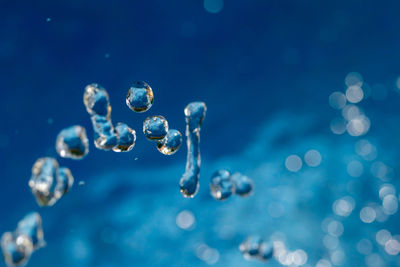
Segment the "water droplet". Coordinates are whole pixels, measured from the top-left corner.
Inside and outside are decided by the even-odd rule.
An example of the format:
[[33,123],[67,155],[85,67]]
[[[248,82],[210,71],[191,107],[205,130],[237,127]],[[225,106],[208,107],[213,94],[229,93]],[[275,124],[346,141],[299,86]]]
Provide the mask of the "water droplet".
[[134,82],[133,86],[129,89],[127,94],[126,101],[127,106],[132,110],[136,112],[144,112],[150,109],[153,103],[154,99],[154,97],[152,89],[146,82],[142,81],[136,81],[138,82]]

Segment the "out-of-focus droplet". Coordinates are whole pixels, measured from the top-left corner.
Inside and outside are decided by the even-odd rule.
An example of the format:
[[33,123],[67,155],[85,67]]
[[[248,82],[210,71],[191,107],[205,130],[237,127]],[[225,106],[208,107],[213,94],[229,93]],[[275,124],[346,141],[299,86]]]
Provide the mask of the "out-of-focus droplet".
[[61,198],[64,195],[69,191],[72,186],[74,182],[74,179],[71,172],[68,168],[64,167],[60,167],[57,171],[57,178],[56,176],[57,181],[57,185],[56,185],[54,194],[57,199]]
[[224,200],[231,196],[234,189],[231,179],[229,171],[222,169],[214,173],[211,178],[210,185],[210,192],[214,199],[219,200]]
[[191,212],[187,210],[183,210],[177,215],[176,219],[176,223],[178,227],[185,230],[191,230],[195,222],[195,218],[192,212]]
[[113,151],[118,152],[128,152],[132,150],[135,144],[136,138],[136,132],[127,125],[124,123],[118,123],[115,128],[116,135],[118,136],[118,140],[117,144],[114,148],[113,146]]
[[169,129],[167,120],[162,116],[153,116],[146,118],[144,122],[143,123],[143,132],[145,136],[148,140],[156,141],[157,140],[161,140],[166,136]]
[[23,266],[28,262],[33,251],[33,245],[31,239],[26,235],[9,232],[5,232],[2,236],[1,241],[1,246],[3,254],[6,264],[10,267],[19,266]]
[[81,126],[77,125],[73,126],[63,129],[58,135],[56,141],[56,149],[59,155],[64,158],[81,159],[87,155],[89,151],[89,146],[85,128]]
[[29,185],[39,205],[46,206],[51,206],[56,202],[56,198],[54,196],[54,189],[56,185],[56,178],[58,167],[58,162],[53,158],[40,158],[34,163],[32,170],[32,175],[30,180]]
[[260,247],[263,242],[262,238],[258,236],[249,236],[245,241],[240,244],[239,248],[245,258],[249,260],[250,259],[259,255],[260,249]]
[[144,112],[150,109],[153,103],[154,99],[153,91],[152,89],[146,82],[142,81],[136,81],[128,91],[126,99],[126,103],[128,107],[132,110],[136,112]]
[[243,197],[245,197],[251,195],[253,191],[254,186],[252,180],[246,176],[238,172],[235,173],[231,175],[231,179],[233,184],[233,191],[234,193]]
[[44,206],[51,206],[55,204],[57,200],[67,193],[72,186],[73,182],[73,178],[71,173],[69,169],[63,167],[59,168],[58,162],[53,158],[40,158],[34,163],[32,170],[32,175],[30,180],[29,185],[39,205]]
[[181,145],[182,141],[182,135],[179,131],[174,129],[169,129],[165,137],[161,140],[157,142],[157,148],[162,154],[167,155],[172,155],[176,153],[179,149]]
[[44,236],[42,226],[42,219],[40,215],[36,212],[32,212],[28,214],[18,223],[18,224],[16,232],[20,235],[24,235],[30,238],[34,249],[37,249],[44,246],[46,242],[44,240]]
[[285,165],[288,170],[292,172],[298,172],[302,167],[302,161],[300,157],[296,155],[291,155],[287,157],[285,161]]
[[372,223],[376,218],[376,214],[375,210],[371,207],[367,207],[369,206],[362,208],[360,212],[360,218],[362,222],[367,223]]
[[329,103],[332,108],[338,109],[342,109],[346,104],[346,97],[343,93],[339,92],[333,92],[329,97]]
[[207,12],[212,13],[218,13],[223,9],[224,1],[222,0],[204,0],[204,7]]
[[364,98],[364,94],[363,91],[360,86],[354,85],[349,87],[348,87],[346,91],[346,96],[347,100],[351,103],[358,103]]
[[321,154],[316,150],[310,150],[308,151],[307,151],[304,157],[304,160],[307,165],[311,167],[315,167],[319,166],[322,160]]
[[272,258],[274,251],[274,250],[273,246],[271,242],[263,242],[259,247],[259,256],[258,258],[263,261],[266,261]]

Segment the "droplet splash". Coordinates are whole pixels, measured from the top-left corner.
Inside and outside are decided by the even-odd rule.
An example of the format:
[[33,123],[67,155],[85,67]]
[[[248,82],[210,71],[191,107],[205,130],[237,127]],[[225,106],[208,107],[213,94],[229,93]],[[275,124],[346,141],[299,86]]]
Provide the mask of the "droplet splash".
[[200,167],[201,163],[200,150],[199,146],[200,142],[200,132],[201,126],[206,114],[207,108],[205,102],[193,102],[188,104],[184,110],[185,115],[186,119],[186,126],[187,146],[188,150],[187,157],[186,168],[185,172],[179,182],[181,192],[184,197],[193,198],[196,194],[198,190],[199,186]]
[[44,236],[42,226],[42,220],[39,214],[35,212],[31,212],[24,217],[18,224],[17,229],[13,232],[6,232],[2,235],[1,240],[1,247],[4,258],[7,266],[11,267],[18,266],[22,266],[26,264],[29,260],[32,253],[36,250],[44,246],[45,246]]
[[167,155],[172,155],[176,153],[180,147],[182,142],[182,135],[179,131],[174,129],[170,129],[162,140],[157,142],[157,148],[162,154]]
[[48,157],[46,158],[39,158],[33,166],[32,171],[32,175],[30,179],[29,184],[31,190],[37,201],[40,206],[51,206],[55,204],[62,196],[66,194],[73,184],[74,179],[69,169],[64,167],[59,168],[58,162],[53,158]]
[[154,99],[154,97],[152,89],[146,82],[142,81],[136,81],[138,82],[134,82],[133,86],[129,89],[126,98],[126,103],[129,108],[133,111],[138,112],[144,112],[150,109],[153,103]]
[[80,159],[84,158],[89,152],[89,146],[85,128],[81,126],[77,125],[73,126],[63,129],[58,135],[56,141],[56,149],[58,154],[63,158]]
[[154,141],[161,140],[166,136],[169,129],[168,123],[166,119],[162,116],[151,116],[147,118],[146,118],[144,122],[143,123],[143,132],[145,136],[148,140]]

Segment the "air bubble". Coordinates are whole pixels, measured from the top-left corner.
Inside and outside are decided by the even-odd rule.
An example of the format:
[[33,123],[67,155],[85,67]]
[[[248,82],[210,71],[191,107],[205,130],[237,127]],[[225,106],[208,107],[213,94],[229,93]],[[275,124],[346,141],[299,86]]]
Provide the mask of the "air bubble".
[[180,147],[182,142],[182,135],[178,130],[172,129],[168,131],[166,135],[162,140],[157,142],[157,148],[162,154],[167,155],[171,155],[176,153]]
[[88,139],[86,134],[86,130],[81,126],[77,125],[73,126],[63,129],[58,135],[56,141],[56,148],[57,152],[61,157],[66,158],[77,159],[81,159],[87,155],[89,151]]
[[133,84],[133,85],[128,91],[126,99],[126,103],[128,107],[132,110],[136,112],[144,112],[150,109],[153,103],[154,99],[152,88],[145,82],[143,81],[138,81]]
[[234,189],[234,188],[229,171],[222,169],[223,170],[219,170],[213,174],[211,179],[210,186],[211,195],[217,200],[224,200],[231,196]]
[[162,116],[153,116],[146,118],[144,122],[143,123],[143,132],[145,136],[148,140],[161,140],[166,136],[169,129],[167,120]]
[[37,201],[40,206],[51,206],[55,204],[57,200],[67,193],[72,186],[74,180],[72,175],[69,169],[63,167],[59,168],[58,162],[53,158],[46,157],[48,158],[39,158],[33,166],[32,171],[32,175],[29,182],[29,185]]
[[118,152],[128,152],[132,150],[135,144],[136,138],[136,132],[127,125],[124,123],[118,123],[116,127],[115,126],[115,130],[119,138],[118,137],[118,141],[117,146],[113,147],[113,151]]
[[185,172],[179,182],[180,190],[184,197],[194,197],[198,190],[199,186],[200,167],[201,163],[200,150],[199,146],[200,142],[200,132],[201,126],[206,114],[207,108],[205,102],[192,102],[185,107],[184,111],[186,119],[186,127],[187,145],[188,149],[186,167]]

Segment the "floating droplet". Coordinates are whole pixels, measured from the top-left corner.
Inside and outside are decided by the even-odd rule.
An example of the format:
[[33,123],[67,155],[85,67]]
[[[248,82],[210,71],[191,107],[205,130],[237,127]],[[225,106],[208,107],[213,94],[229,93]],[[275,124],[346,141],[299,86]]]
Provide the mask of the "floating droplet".
[[136,132],[127,125],[124,123],[118,123],[116,127],[115,126],[115,130],[118,136],[118,141],[117,145],[113,148],[113,151],[118,152],[128,152],[132,150],[135,144],[136,138]]
[[39,158],[33,166],[32,171],[32,175],[30,180],[29,185],[39,205],[44,206],[51,206],[55,204],[57,200],[63,196],[69,190],[73,183],[73,178],[71,173],[68,168],[59,168],[57,161],[53,158],[46,157],[48,158]]
[[253,258],[257,258],[259,256],[260,250],[260,246],[262,245],[263,241],[261,237],[257,236],[249,236],[245,241],[240,244],[239,248],[245,258],[245,259],[249,260]]
[[143,81],[138,81],[133,84],[133,85],[128,91],[126,99],[126,103],[128,107],[132,110],[136,112],[144,112],[150,109],[153,103],[154,99],[152,88],[145,82]]
[[182,135],[178,130],[172,129],[168,131],[166,135],[162,140],[157,142],[157,149],[162,153],[166,155],[171,155],[176,153],[180,147],[182,142]]
[[259,256],[258,258],[263,261],[266,261],[272,258],[273,256],[274,250],[273,246],[271,242],[263,242],[259,247]]
[[21,234],[14,233],[10,232],[6,232],[2,235],[1,242],[1,246],[4,258],[6,263],[8,267],[20,266],[24,265],[28,262],[33,251],[33,246],[32,242],[28,236]]
[[109,103],[109,97],[107,92],[104,88],[99,85],[94,83],[89,85],[85,87],[84,98],[84,103],[86,107],[87,111],[90,115],[94,115],[105,116],[109,117],[111,112],[111,107]]
[[44,246],[45,244],[43,231],[42,226],[42,221],[41,217],[38,213],[34,212],[30,212],[32,213],[27,214],[18,224],[16,232],[20,235],[24,235],[30,238],[34,249],[37,249]]
[[169,129],[167,120],[162,116],[153,116],[146,118],[143,124],[143,132],[148,140],[161,140],[166,136]]
[[113,148],[117,145],[118,141],[118,137],[110,120],[103,116],[94,115],[93,117],[92,115],[92,123],[94,128],[95,134],[95,139],[94,143],[97,148],[100,149],[105,150],[109,150]]
[[207,107],[204,102],[193,102],[188,104],[184,110],[186,118],[186,127],[187,145],[188,149],[186,167],[185,172],[179,182],[181,194],[185,197],[194,197],[197,192],[199,187],[200,165],[201,165],[200,150],[199,146],[200,142],[200,131],[202,123],[206,114]]
[[224,200],[231,196],[234,189],[233,183],[232,183],[229,171],[223,169],[216,172],[215,172],[211,178],[210,187],[211,195],[217,200]]
[[81,159],[87,155],[89,151],[88,139],[87,137],[85,128],[78,126],[73,126],[62,130],[58,135],[56,141],[56,149],[59,155],[64,158]]
[[71,172],[68,168],[64,167],[60,167],[57,171],[57,185],[56,185],[54,194],[57,199],[61,198],[64,195],[69,191],[73,184],[74,180],[74,179]]
[[231,178],[233,185],[233,189],[234,193],[243,197],[247,196],[251,194],[253,190],[253,181],[249,178],[246,176],[241,174],[241,173],[235,172],[231,177]]

